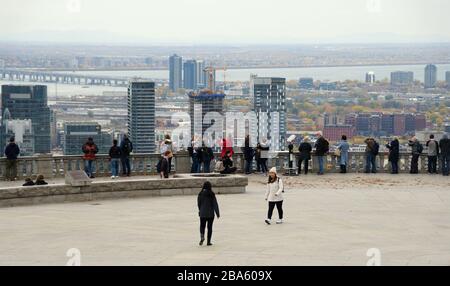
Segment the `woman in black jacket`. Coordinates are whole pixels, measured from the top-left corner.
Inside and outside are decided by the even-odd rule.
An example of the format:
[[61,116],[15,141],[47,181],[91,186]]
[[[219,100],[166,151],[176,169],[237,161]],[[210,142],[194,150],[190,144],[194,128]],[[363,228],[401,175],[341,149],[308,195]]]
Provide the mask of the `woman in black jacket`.
[[399,142],[397,138],[395,137],[393,141],[389,144],[385,145],[387,146],[385,147],[389,149],[389,155],[388,159],[391,164],[392,171],[391,169],[391,174],[398,174],[398,170],[399,152]]
[[220,217],[219,208],[215,194],[212,190],[211,183],[208,181],[204,183],[201,193],[199,193],[197,201],[198,201],[198,205],[200,221],[200,231],[201,239],[199,245],[203,245],[205,238],[205,228],[207,224],[208,229],[207,240],[207,244],[208,246],[212,245],[211,240],[212,236],[214,217],[216,213],[218,219]]

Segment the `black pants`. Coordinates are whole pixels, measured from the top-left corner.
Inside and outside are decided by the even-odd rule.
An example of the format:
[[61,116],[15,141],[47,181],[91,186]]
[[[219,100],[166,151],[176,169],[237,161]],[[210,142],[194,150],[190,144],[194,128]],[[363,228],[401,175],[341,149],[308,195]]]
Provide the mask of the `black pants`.
[[410,173],[413,174],[418,174],[418,161],[420,154],[414,154],[412,155],[411,164]]
[[282,207],[283,201],[278,201],[280,202],[269,202],[268,217],[268,219],[271,219],[272,217],[273,211],[275,206],[277,207],[278,215],[279,215],[279,219],[283,219],[283,211]]
[[391,173],[394,174],[398,174],[398,160],[392,160],[391,163],[391,169],[392,167]]
[[304,174],[308,174],[308,170],[309,166],[308,167],[309,161],[309,160],[305,158],[301,158],[301,156],[298,163],[298,173],[300,176],[301,170],[302,161],[304,164]]
[[267,173],[268,171],[267,162],[267,158],[261,158],[260,160],[261,172],[263,173]]
[[428,156],[428,172],[434,174],[432,173],[437,173],[437,156]]
[[211,242],[213,227],[214,217],[210,218],[202,218],[201,216],[200,221],[200,229],[201,239],[204,239],[205,235],[205,229],[207,225],[208,230],[207,237],[207,241],[208,243]]

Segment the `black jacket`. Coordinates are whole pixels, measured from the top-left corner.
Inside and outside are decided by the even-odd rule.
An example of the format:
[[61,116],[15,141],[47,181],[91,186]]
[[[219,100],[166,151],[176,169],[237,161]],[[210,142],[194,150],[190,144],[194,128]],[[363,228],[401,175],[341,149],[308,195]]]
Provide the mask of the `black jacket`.
[[197,199],[198,203],[199,215],[202,218],[214,218],[214,214],[216,214],[218,218],[220,216],[219,208],[216,197],[214,193],[211,193],[205,190],[202,190],[199,194]]
[[121,149],[117,146],[112,146],[109,151],[109,154],[110,158],[116,159],[121,158],[122,153]]
[[323,156],[328,153],[329,149],[329,142],[323,137],[319,137],[321,138],[317,139],[316,144],[315,142],[316,152],[315,150],[316,155],[321,156]]
[[249,161],[253,159],[254,155],[254,153],[255,153],[253,148],[249,146],[249,143],[247,142],[246,141],[245,146],[243,149],[244,159],[247,161]]
[[129,138],[123,139],[120,145],[121,155],[125,157],[128,157],[133,150],[133,145]]
[[8,160],[16,160],[19,154],[20,154],[20,150],[17,144],[13,143],[9,143],[6,147],[4,151],[4,153],[6,156]]
[[386,145],[386,149],[387,147],[389,150],[389,161],[391,162],[395,162],[399,160],[399,150],[400,152],[399,146],[399,142],[398,140],[394,140],[390,142],[392,143]]
[[35,186],[36,185],[48,185],[48,183],[44,180],[36,180]]
[[447,139],[444,138],[439,141],[440,152],[441,156],[446,157],[450,156],[450,139],[447,138]]
[[311,157],[312,148],[311,144],[306,142],[302,142],[299,147],[300,157],[303,159],[309,160]]
[[207,163],[214,159],[214,153],[212,149],[213,148],[203,146],[201,149],[201,154],[200,152],[201,157],[201,161]]

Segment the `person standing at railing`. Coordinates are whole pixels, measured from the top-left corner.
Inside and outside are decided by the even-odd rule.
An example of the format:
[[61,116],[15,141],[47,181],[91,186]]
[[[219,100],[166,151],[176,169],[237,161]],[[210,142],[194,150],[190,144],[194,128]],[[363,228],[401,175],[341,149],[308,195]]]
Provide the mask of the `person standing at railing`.
[[410,174],[417,174],[419,173],[418,168],[418,162],[420,155],[423,151],[423,147],[414,135],[408,144],[411,148],[412,155],[410,171]]
[[400,147],[399,141],[397,137],[393,137],[395,138],[389,143],[391,144],[386,144],[386,147],[389,151],[389,155],[388,159],[391,164],[391,174],[398,174],[399,171],[398,166],[399,157]]
[[165,136],[165,140],[161,142],[160,146],[160,150],[161,156],[165,156],[164,155],[166,151],[170,151],[170,153],[168,156],[169,170],[169,174],[171,170],[171,165],[172,159],[174,152],[173,143],[171,139],[169,134],[168,134],[166,135]]
[[203,167],[203,173],[210,173],[211,171],[211,167],[210,169],[211,163],[211,162],[214,158],[214,153],[211,147],[207,146],[207,144],[203,143],[201,150],[201,160]]
[[312,147],[310,143],[310,140],[308,136],[305,136],[302,143],[301,143],[299,147],[299,151],[300,155],[299,154],[298,171],[299,176],[301,173],[301,167],[303,161],[304,167],[304,174],[307,175],[309,170],[309,161],[311,158]]
[[366,145],[365,153],[366,159],[366,164],[365,173],[377,173],[376,160],[376,158],[379,152],[379,146],[378,142],[376,142],[374,138],[368,138],[364,141]]
[[84,159],[85,171],[87,175],[91,178],[94,178],[93,169],[93,164],[96,159],[96,155],[98,152],[98,148],[96,144],[94,142],[92,137],[89,137],[87,142],[83,145],[82,150],[84,154],[83,159]]
[[124,135],[120,145],[121,155],[122,172],[123,176],[130,176],[131,172],[130,159],[130,154],[133,150],[133,145],[131,141],[128,137],[127,135]]
[[252,173],[252,165],[254,154],[254,150],[250,145],[250,138],[248,134],[245,139],[245,143],[243,151],[244,155],[245,165],[245,174],[249,175],[250,174]]
[[437,160],[439,153],[439,146],[438,142],[434,139],[434,135],[432,133],[429,137],[429,139],[426,144],[428,151],[428,173],[431,174],[437,174]]
[[269,156],[269,152],[270,148],[266,138],[264,138],[260,144],[260,159],[261,173],[267,177],[268,171],[267,161]]
[[450,166],[450,139],[449,139],[447,134],[444,134],[443,138],[439,141],[440,152],[441,162],[441,166],[442,174],[445,176],[449,176]]
[[4,151],[4,153],[6,157],[6,172],[5,176],[6,180],[13,181],[15,181],[17,177],[17,159],[20,153],[20,149],[18,145],[15,142],[15,137],[11,137],[9,141],[9,143],[6,147]]
[[337,148],[339,151],[340,171],[340,173],[347,173],[348,158],[348,154],[350,147],[349,143],[347,141],[347,137],[346,135],[342,135],[341,140]]
[[319,170],[318,175],[324,175],[324,167],[326,156],[329,151],[329,142],[323,137],[322,132],[318,132],[317,135],[318,138],[315,144],[315,149],[316,149],[315,153],[317,157],[319,165]]
[[113,142],[113,146],[110,148],[109,153],[110,160],[111,164],[111,172],[112,174],[111,179],[113,179],[118,178],[119,172],[119,163],[121,156],[121,151],[120,147],[116,146],[118,145],[118,141],[114,139]]

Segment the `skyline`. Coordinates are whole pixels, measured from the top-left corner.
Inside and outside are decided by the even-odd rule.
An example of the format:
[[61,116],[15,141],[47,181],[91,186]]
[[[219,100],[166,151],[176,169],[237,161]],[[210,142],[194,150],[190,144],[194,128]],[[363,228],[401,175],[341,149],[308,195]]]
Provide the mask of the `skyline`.
[[[0,37],[2,41],[80,43],[181,45],[228,44],[275,44],[364,43],[450,42],[450,31],[443,30],[450,25],[450,19],[444,15],[450,7],[450,2],[441,0],[422,1],[418,0],[411,1],[359,0],[335,1],[330,0],[306,1],[283,0],[274,5],[268,0],[258,1],[247,1],[229,0],[225,5],[216,0],[176,0],[152,2],[133,0],[124,5],[117,1],[91,0],[40,0],[34,1],[19,0],[3,2],[0,12]],[[261,20],[261,16],[271,19],[270,21]]]

